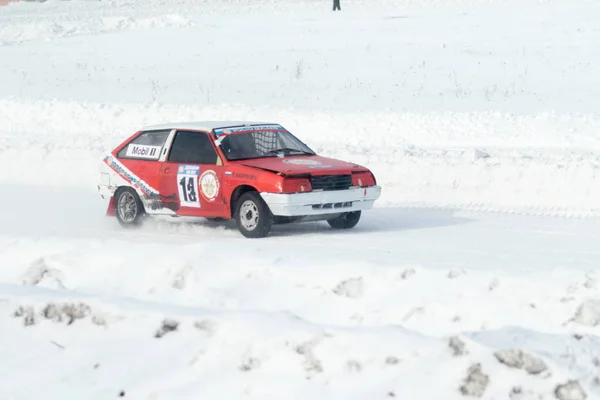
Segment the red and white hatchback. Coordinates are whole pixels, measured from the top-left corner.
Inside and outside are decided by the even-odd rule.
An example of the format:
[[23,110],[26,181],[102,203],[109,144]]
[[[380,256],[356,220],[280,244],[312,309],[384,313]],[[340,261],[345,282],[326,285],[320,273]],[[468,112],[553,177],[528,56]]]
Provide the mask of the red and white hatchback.
[[200,217],[211,219],[235,219],[239,230],[246,237],[255,238],[267,236],[272,224],[307,221],[326,220],[331,227],[338,229],[352,228],[358,223],[362,210],[370,210],[381,194],[381,188],[369,169],[353,163],[319,156],[305,144],[279,124],[247,122],[206,122],[166,123],[147,127],[135,133],[103,158],[98,189],[103,198],[110,198],[107,215],[116,217],[122,226],[137,226],[147,215],[170,215]]

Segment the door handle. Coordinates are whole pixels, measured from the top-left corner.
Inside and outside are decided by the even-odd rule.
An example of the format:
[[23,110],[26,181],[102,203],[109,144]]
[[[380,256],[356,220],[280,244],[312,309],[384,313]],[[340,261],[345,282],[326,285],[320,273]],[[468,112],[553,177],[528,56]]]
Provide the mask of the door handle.
[[171,170],[170,169],[169,167],[163,167],[161,170],[161,172],[166,173],[167,173]]

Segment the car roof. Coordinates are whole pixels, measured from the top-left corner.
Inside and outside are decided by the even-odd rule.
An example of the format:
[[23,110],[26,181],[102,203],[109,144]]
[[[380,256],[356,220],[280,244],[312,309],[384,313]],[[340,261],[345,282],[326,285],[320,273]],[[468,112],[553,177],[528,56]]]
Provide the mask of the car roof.
[[208,131],[212,131],[213,129],[228,128],[237,126],[252,125],[280,125],[272,122],[242,121],[190,121],[188,122],[175,122],[151,125],[142,128],[143,131],[150,130],[175,129],[184,129]]

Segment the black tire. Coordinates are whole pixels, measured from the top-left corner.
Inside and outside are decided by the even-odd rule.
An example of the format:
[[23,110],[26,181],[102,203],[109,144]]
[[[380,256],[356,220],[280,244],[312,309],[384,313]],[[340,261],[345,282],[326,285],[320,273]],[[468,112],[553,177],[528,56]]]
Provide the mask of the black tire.
[[261,238],[267,236],[273,223],[273,216],[270,210],[258,192],[252,191],[247,192],[240,196],[235,205],[235,218],[238,229],[246,238]]
[[117,190],[115,194],[115,212],[117,220],[122,227],[129,228],[136,227],[140,225],[145,214],[145,210],[140,198],[134,189],[129,187],[122,187]]
[[355,211],[353,212],[347,212],[333,219],[327,220],[328,224],[334,229],[350,229],[356,226],[360,219],[361,215],[361,211]]

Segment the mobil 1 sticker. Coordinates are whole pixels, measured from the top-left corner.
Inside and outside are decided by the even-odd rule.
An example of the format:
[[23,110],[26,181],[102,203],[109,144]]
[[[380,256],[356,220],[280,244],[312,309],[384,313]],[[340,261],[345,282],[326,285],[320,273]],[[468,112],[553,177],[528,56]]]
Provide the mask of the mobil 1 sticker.
[[198,195],[198,178],[200,167],[196,165],[178,165],[177,180],[180,203],[180,206],[201,208]]
[[139,145],[131,144],[127,147],[126,156],[131,157],[147,159],[158,160],[162,147],[162,146]]

